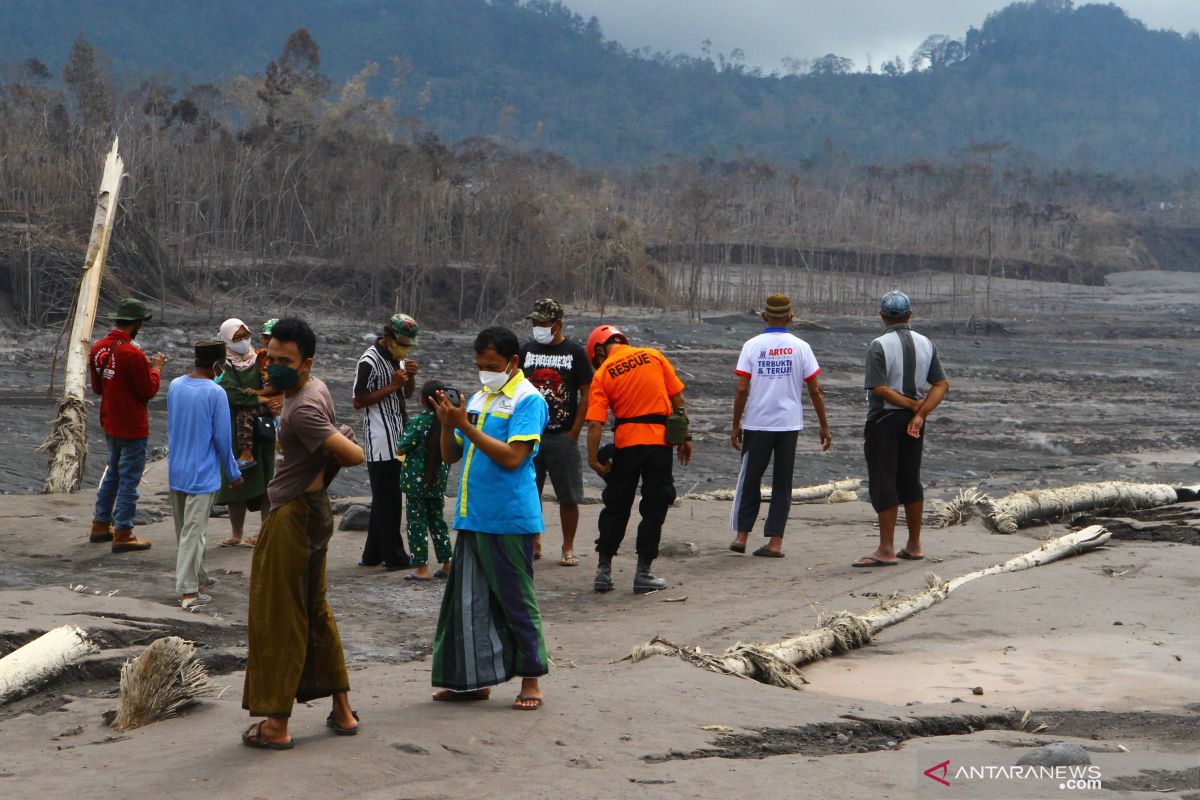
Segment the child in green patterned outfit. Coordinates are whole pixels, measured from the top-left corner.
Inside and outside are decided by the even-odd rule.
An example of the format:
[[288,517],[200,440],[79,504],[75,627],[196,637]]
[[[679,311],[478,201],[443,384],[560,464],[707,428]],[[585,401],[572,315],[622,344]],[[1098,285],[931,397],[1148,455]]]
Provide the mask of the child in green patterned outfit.
[[419,392],[422,412],[408,419],[396,453],[405,456],[399,485],[408,499],[407,518],[407,535],[412,564],[417,569],[405,576],[405,580],[425,581],[431,578],[428,566],[427,536],[432,539],[436,557],[443,565],[432,577],[447,578],[451,567],[452,548],[443,512],[449,465],[442,463],[440,445],[440,421],[432,409],[437,392],[446,388],[437,381],[427,381]]

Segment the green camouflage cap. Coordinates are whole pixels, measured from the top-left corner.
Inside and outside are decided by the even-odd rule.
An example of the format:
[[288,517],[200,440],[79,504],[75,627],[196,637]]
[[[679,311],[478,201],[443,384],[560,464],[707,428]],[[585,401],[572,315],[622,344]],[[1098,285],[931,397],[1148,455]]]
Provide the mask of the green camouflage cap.
[[276,323],[280,322],[278,318],[272,318],[263,323],[261,330],[262,335],[270,336]]
[[550,297],[536,301],[533,305],[533,311],[525,317],[535,322],[544,323],[562,319],[564,314],[563,306]]
[[416,345],[419,331],[419,326],[416,320],[410,316],[405,314],[396,314],[391,317],[387,325],[385,326],[385,330],[397,337],[404,337],[411,340]]
[[145,303],[140,300],[133,298],[127,298],[120,301],[116,310],[111,316],[114,321],[125,322],[150,320],[152,315]]

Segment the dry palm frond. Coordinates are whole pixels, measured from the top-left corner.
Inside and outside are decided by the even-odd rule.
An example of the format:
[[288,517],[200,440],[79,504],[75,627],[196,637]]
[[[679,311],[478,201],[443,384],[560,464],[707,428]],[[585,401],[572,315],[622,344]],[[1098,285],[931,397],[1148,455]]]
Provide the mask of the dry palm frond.
[[938,527],[947,527],[963,524],[971,519],[989,512],[993,501],[989,496],[980,492],[974,486],[962,490],[950,501],[941,505],[934,514]]
[[150,644],[142,654],[124,664],[121,671],[119,704],[112,725],[120,730],[126,731],[175,715],[201,697],[216,693],[217,687],[210,682],[205,665],[195,660],[195,644],[173,636],[159,639]]

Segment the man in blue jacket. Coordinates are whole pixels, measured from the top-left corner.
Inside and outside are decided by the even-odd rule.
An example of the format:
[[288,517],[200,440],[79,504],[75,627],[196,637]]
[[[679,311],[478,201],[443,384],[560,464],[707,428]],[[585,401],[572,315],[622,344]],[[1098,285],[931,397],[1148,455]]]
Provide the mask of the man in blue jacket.
[[173,379],[168,390],[168,477],[171,504],[178,545],[176,572],[176,588],[182,608],[190,609],[206,604],[212,599],[201,591],[217,582],[208,576],[204,567],[206,528],[216,493],[221,487],[223,470],[230,479],[231,488],[238,489],[243,482],[233,450],[229,404],[224,390],[213,381],[225,362],[225,345],[222,340],[198,342],[195,346],[195,367],[192,373]]

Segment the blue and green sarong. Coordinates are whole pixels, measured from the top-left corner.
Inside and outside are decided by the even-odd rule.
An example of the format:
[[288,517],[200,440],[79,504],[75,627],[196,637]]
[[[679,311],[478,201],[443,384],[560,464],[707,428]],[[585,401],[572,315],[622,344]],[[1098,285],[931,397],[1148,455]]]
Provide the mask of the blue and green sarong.
[[432,665],[432,686],[457,691],[471,691],[501,684],[516,676],[532,678],[548,674],[548,659],[533,579],[534,534],[494,534],[459,530],[453,556],[453,565],[443,598],[435,636]]

